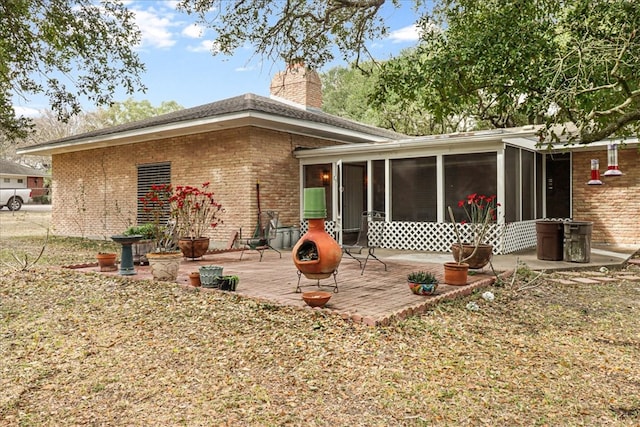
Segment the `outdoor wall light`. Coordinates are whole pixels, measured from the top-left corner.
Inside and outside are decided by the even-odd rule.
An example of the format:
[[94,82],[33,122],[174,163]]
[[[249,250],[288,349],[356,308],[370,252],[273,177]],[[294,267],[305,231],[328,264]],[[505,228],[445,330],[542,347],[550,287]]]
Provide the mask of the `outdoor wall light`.
[[591,159],[591,178],[588,182],[587,184],[590,185],[602,185],[603,183],[600,179],[599,163],[598,159]]
[[618,157],[617,144],[609,144],[607,154],[608,152],[608,168],[604,175],[605,176],[619,176],[623,174],[619,169],[618,162]]
[[328,186],[330,183],[330,173],[328,170],[324,169],[323,171],[322,169],[321,177],[322,183],[324,186]]

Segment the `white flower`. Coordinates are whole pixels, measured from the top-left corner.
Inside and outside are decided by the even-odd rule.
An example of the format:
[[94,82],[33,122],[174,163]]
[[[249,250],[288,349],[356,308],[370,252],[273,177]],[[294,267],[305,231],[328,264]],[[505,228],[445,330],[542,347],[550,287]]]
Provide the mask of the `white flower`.
[[607,267],[603,266],[598,270],[602,273],[607,273],[609,271]]
[[467,309],[471,311],[478,311],[479,309],[478,303],[471,301],[466,306]]
[[482,294],[482,298],[489,302],[493,302],[495,298],[493,293],[488,291],[487,291]]

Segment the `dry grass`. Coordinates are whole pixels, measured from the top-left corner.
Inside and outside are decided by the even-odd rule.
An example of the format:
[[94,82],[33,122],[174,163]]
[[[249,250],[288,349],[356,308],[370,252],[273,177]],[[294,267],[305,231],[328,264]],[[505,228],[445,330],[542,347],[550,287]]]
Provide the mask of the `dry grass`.
[[[0,425],[378,425],[640,425],[640,324],[640,282],[621,280],[607,284],[563,286],[551,283],[547,274],[526,290],[520,290],[533,275],[524,268],[512,286],[490,289],[497,297],[491,304],[477,294],[460,301],[443,304],[425,315],[388,328],[369,328],[317,313],[272,305],[225,293],[189,292],[173,284],[126,280],[42,267],[19,273],[3,270],[0,280]],[[47,250],[45,264],[84,262],[95,251],[89,243],[56,238]],[[26,238],[11,241],[13,246],[37,248],[37,240]],[[478,303],[479,312],[465,309],[469,301]],[[55,256],[53,248],[66,250]],[[0,236],[2,248],[8,243]]]

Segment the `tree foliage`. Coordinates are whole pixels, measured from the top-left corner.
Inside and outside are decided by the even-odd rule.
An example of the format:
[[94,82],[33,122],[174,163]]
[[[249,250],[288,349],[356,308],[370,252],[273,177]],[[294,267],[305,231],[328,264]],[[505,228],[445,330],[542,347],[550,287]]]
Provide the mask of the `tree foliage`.
[[638,30],[640,22],[640,3],[624,0],[578,0],[559,2],[554,0],[498,1],[449,0],[441,2],[431,15],[421,20],[423,34],[421,43],[413,55],[383,64],[376,100],[380,104],[395,98],[408,99],[420,103],[438,119],[463,115],[494,127],[506,127],[528,123],[545,125],[542,135],[550,137],[547,142],[578,140],[586,144],[614,135],[621,136],[637,133],[640,124],[639,83],[640,47]]
[[[473,120],[477,126],[505,127],[528,123],[545,124],[544,134],[558,140],[567,129],[563,125],[570,122],[578,130],[569,137],[588,143],[611,136],[625,136],[639,131],[640,116],[639,99],[640,46],[638,30],[640,22],[640,2],[632,0],[483,0],[413,0],[416,19],[422,30],[422,41],[413,54],[384,64],[374,98],[379,107],[401,103],[425,112],[443,129],[448,120]],[[249,42],[258,54],[291,62],[303,61],[312,68],[319,68],[334,58],[336,47],[342,58],[357,65],[368,56],[367,42],[383,38],[389,30],[380,14],[385,0],[341,0],[327,1],[287,0],[280,2],[265,0],[181,0],[181,7],[186,11],[199,14],[202,23],[218,33],[217,52],[228,54]],[[393,0],[390,5],[397,8],[403,5],[401,1]]]
[[0,2],[0,133],[11,139],[25,135],[30,121],[23,117],[16,118],[13,107],[13,97],[28,99],[29,95],[45,93],[52,109],[58,118],[63,121],[80,112],[80,100],[86,98],[98,105],[106,105],[110,103],[117,88],[122,87],[130,94],[144,87],[139,77],[144,68],[133,48],[140,41],[140,33],[135,25],[133,15],[121,2],[114,0],[103,0],[98,4],[91,0],[12,0]]
[[446,117],[442,122],[436,122],[433,116],[424,110],[418,102],[399,97],[389,97],[383,102],[375,104],[370,101],[375,95],[376,83],[379,78],[379,67],[371,61],[359,64],[359,68],[335,67],[320,75],[323,87],[323,111],[335,115],[375,126],[393,130],[408,135],[426,135],[467,130],[468,123],[464,118]]

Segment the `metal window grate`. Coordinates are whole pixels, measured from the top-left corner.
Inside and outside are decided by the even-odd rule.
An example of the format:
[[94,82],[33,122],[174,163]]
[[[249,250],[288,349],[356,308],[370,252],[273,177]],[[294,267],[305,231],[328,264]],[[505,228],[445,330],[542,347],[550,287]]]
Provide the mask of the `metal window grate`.
[[[169,184],[171,183],[171,165],[169,162],[166,163],[145,164],[137,166],[138,179],[137,180],[137,220],[138,224],[142,224],[154,221],[154,218],[149,218],[149,213],[144,212],[142,203],[140,200],[150,190],[152,185]],[[166,217],[159,218],[162,223],[169,219],[169,209],[167,205]]]

